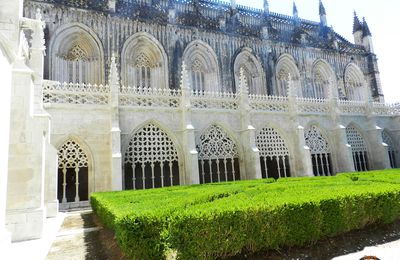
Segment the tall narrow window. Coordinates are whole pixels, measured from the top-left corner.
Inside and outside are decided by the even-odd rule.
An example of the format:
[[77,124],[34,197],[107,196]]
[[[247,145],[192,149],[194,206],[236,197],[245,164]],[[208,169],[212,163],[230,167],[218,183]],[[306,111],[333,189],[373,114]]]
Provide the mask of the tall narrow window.
[[260,152],[260,159],[262,174],[262,178],[273,178],[290,177],[289,151],[284,140],[275,129],[271,128],[263,128],[257,136],[256,139],[257,146]]
[[289,72],[284,69],[281,69],[278,74],[277,77],[277,86],[275,94],[277,96],[286,96],[288,95],[289,79]]
[[135,71],[136,77],[134,86],[145,88],[150,88],[151,86],[151,70],[153,66],[152,65],[149,59],[144,53],[140,53],[136,58],[133,70]]
[[365,90],[364,83],[364,76],[360,69],[355,65],[354,64],[350,64],[346,69],[345,74],[345,87],[346,95],[348,100],[358,101],[362,101],[365,100],[367,91]]
[[199,164],[200,180],[203,183],[233,181],[240,180],[240,175],[238,155],[237,146],[219,126],[211,125],[202,136],[201,135],[199,144],[196,146],[199,153]]
[[191,71],[192,75],[192,79],[191,79],[193,91],[197,92],[201,92],[205,91],[205,76],[203,65],[198,59],[195,59],[192,64]]

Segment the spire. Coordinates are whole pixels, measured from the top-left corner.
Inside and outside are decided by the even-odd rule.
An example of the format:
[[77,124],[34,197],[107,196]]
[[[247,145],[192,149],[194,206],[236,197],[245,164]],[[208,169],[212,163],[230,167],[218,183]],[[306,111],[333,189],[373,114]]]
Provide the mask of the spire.
[[237,7],[236,0],[232,0],[230,1],[231,3],[232,10],[233,8],[235,10]]
[[269,4],[268,0],[264,0],[264,13],[269,13]]
[[298,12],[297,7],[295,2],[293,2],[293,16],[296,18],[298,18]]
[[321,16],[326,15],[326,11],[324,6],[322,2],[322,0],[320,0],[319,3],[319,15]]
[[363,19],[362,31],[363,29],[363,37],[369,36],[373,36],[372,35],[370,31],[369,27],[365,19],[365,16]]
[[322,26],[327,26],[327,21],[325,8],[322,2],[322,0],[320,0],[319,3],[319,10],[320,22]]
[[354,15],[353,30],[353,35],[356,32],[361,31],[363,30],[363,26],[361,25],[360,20],[359,20],[357,15],[355,11],[354,10]]

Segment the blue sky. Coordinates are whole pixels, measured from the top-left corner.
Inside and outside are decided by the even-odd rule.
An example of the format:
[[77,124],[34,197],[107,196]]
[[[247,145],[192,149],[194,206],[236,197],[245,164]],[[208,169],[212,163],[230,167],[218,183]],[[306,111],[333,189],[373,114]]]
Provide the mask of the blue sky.
[[[373,36],[373,41],[375,52],[378,56],[381,75],[382,86],[385,96],[386,102],[400,102],[400,79],[396,79],[400,73],[400,20],[400,0],[322,0],[326,9],[329,27],[332,25],[336,32],[340,34],[353,43],[352,29],[353,19],[353,12],[355,9],[360,19],[365,16]],[[300,17],[308,20],[319,21],[318,10],[318,6],[319,0],[297,0],[296,3]],[[292,15],[293,0],[269,0],[270,7],[270,11],[283,14]],[[263,6],[263,0],[255,0],[249,1],[241,0],[237,0],[238,4],[262,8]]]

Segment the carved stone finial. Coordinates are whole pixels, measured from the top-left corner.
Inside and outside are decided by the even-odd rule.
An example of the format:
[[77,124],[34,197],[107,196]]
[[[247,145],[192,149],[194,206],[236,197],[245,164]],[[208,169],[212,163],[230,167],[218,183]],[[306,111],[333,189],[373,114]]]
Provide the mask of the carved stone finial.
[[114,52],[111,57],[110,70],[110,78],[109,76],[110,85],[117,84],[118,84],[119,81],[118,70],[116,62],[116,56]]
[[182,65],[181,79],[181,83],[180,85],[182,86],[180,86],[182,90],[190,90],[190,88],[188,78],[187,70],[185,62],[183,62]]

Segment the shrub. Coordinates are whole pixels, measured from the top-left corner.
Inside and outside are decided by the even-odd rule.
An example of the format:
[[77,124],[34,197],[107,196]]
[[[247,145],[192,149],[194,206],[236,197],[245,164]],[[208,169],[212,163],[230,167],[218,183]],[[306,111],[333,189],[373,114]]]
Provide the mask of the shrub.
[[273,180],[261,180],[219,184],[199,185],[140,191],[128,191],[108,193],[96,193],[91,196],[91,202],[94,210],[107,226],[115,230],[118,242],[125,254],[131,259],[161,259],[166,257],[167,252],[176,251],[179,259],[211,259],[236,255],[242,252],[250,252],[311,243],[323,237],[332,236],[374,223],[389,223],[400,216],[400,173],[396,171],[382,171],[369,173],[341,174],[336,177],[292,178]]

